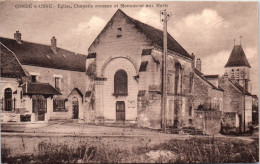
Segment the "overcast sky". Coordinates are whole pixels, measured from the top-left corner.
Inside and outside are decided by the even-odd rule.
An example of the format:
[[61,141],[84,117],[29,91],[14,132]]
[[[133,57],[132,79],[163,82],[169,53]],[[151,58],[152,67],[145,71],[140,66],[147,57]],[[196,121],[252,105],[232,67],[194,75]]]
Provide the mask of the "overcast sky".
[[[193,53],[202,60],[202,72],[206,74],[218,74],[223,75],[224,71],[224,67],[234,45],[234,39],[236,39],[236,44],[240,44],[239,36],[242,36],[242,45],[251,66],[251,78],[253,85],[253,93],[258,94],[258,36],[258,13],[257,2],[189,2],[160,2],[159,4],[168,4],[167,11],[173,13],[168,23],[168,31],[189,53]],[[15,6],[21,4],[30,4],[23,2],[0,2],[0,36],[5,37],[12,38],[15,31],[19,30],[22,34],[22,39],[27,41],[46,44],[50,44],[50,40],[52,36],[56,36],[58,47],[85,54],[87,55],[88,47],[93,41],[116,11],[119,8],[90,8],[86,9],[78,8],[64,8],[66,9],[57,8],[58,4],[64,4],[74,6],[74,4],[90,4],[94,5],[99,4],[123,4],[123,2],[61,2],[57,3],[49,2],[56,8],[48,9],[43,9],[35,8],[27,9],[16,8]],[[155,5],[159,2],[124,2],[124,4],[153,4],[155,7],[148,8],[120,8],[128,15],[136,19],[153,26],[162,29],[162,25],[160,21],[159,11],[166,8],[156,8]],[[35,2],[31,4],[44,4],[41,2]]]

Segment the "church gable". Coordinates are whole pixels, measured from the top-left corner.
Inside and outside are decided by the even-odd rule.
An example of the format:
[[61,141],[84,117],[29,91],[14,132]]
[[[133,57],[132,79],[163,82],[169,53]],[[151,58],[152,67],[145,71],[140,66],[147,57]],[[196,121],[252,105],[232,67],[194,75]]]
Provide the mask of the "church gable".
[[[120,10],[117,10],[117,11],[112,17],[97,37],[90,46],[89,48],[89,52],[96,52],[96,50],[100,45],[104,46],[104,44],[109,44],[105,47],[111,46],[120,48],[124,45],[119,43],[121,42],[128,42],[132,44],[135,44],[134,40],[135,41],[145,41],[147,46],[151,46],[153,45],[151,41],[143,34],[129,18],[127,15]],[[130,44],[126,46],[131,46]]]

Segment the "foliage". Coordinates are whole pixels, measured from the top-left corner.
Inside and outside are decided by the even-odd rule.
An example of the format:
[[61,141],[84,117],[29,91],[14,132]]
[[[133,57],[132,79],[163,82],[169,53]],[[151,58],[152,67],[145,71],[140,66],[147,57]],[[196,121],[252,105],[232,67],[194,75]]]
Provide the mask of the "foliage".
[[[69,144],[67,143],[55,144],[44,141],[40,142],[37,149],[34,154],[25,154],[18,156],[11,156],[10,151],[4,144],[1,150],[2,162],[13,163],[124,163],[129,162],[134,163],[138,162],[142,163],[147,162],[159,163],[163,162],[170,163],[214,163],[259,162],[259,150],[258,139],[256,139],[252,142],[248,141],[243,141],[238,139],[216,138],[212,137],[206,137],[182,139],[173,139],[158,145],[152,146],[149,145],[152,140],[148,139],[140,138],[140,146],[129,149],[124,149],[116,145],[112,147],[99,142],[91,143],[84,142],[79,144]],[[149,154],[159,154],[158,158],[150,159]],[[167,156],[159,156],[165,154]],[[172,155],[170,157],[166,154]]]
[[176,163],[231,163],[242,162],[240,163],[247,162],[255,162],[259,161],[259,145],[257,140],[249,144],[240,140],[234,141],[225,138],[221,139],[217,139],[213,137],[209,137],[207,138],[196,138],[181,140],[172,140],[168,142],[154,147],[152,150],[169,150],[179,155],[178,159],[177,159]]
[[94,79],[96,76],[96,64],[97,63],[93,62],[91,63],[90,63],[86,71],[86,73],[90,79]]

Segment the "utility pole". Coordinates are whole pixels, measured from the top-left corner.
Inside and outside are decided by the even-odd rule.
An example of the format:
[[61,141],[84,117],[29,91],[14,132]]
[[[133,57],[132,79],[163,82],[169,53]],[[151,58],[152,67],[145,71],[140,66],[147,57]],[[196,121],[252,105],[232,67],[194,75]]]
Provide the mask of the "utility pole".
[[162,118],[162,128],[166,133],[166,122],[167,104],[167,33],[167,22],[171,15],[171,13],[167,13],[166,9],[161,11],[160,12],[160,16],[161,20],[163,23],[163,50],[162,74],[162,97],[161,106],[162,110],[161,114]]

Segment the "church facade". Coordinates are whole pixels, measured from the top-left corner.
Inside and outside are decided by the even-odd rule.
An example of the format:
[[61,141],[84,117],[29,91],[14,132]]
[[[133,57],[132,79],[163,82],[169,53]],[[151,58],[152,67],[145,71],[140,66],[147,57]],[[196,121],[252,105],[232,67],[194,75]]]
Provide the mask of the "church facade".
[[[161,85],[162,73],[161,75],[163,33],[162,31],[143,23],[128,16],[119,9],[111,19],[89,48],[89,55],[87,61],[87,68],[94,64],[96,69],[96,74],[92,81],[94,86],[95,96],[95,118],[99,118],[103,122],[108,122],[125,121],[135,123],[142,127],[161,128]],[[168,79],[167,108],[167,126],[176,126],[182,124],[191,124],[192,112],[193,69],[192,64],[195,58],[189,54],[168,34],[168,66],[167,75]]]

